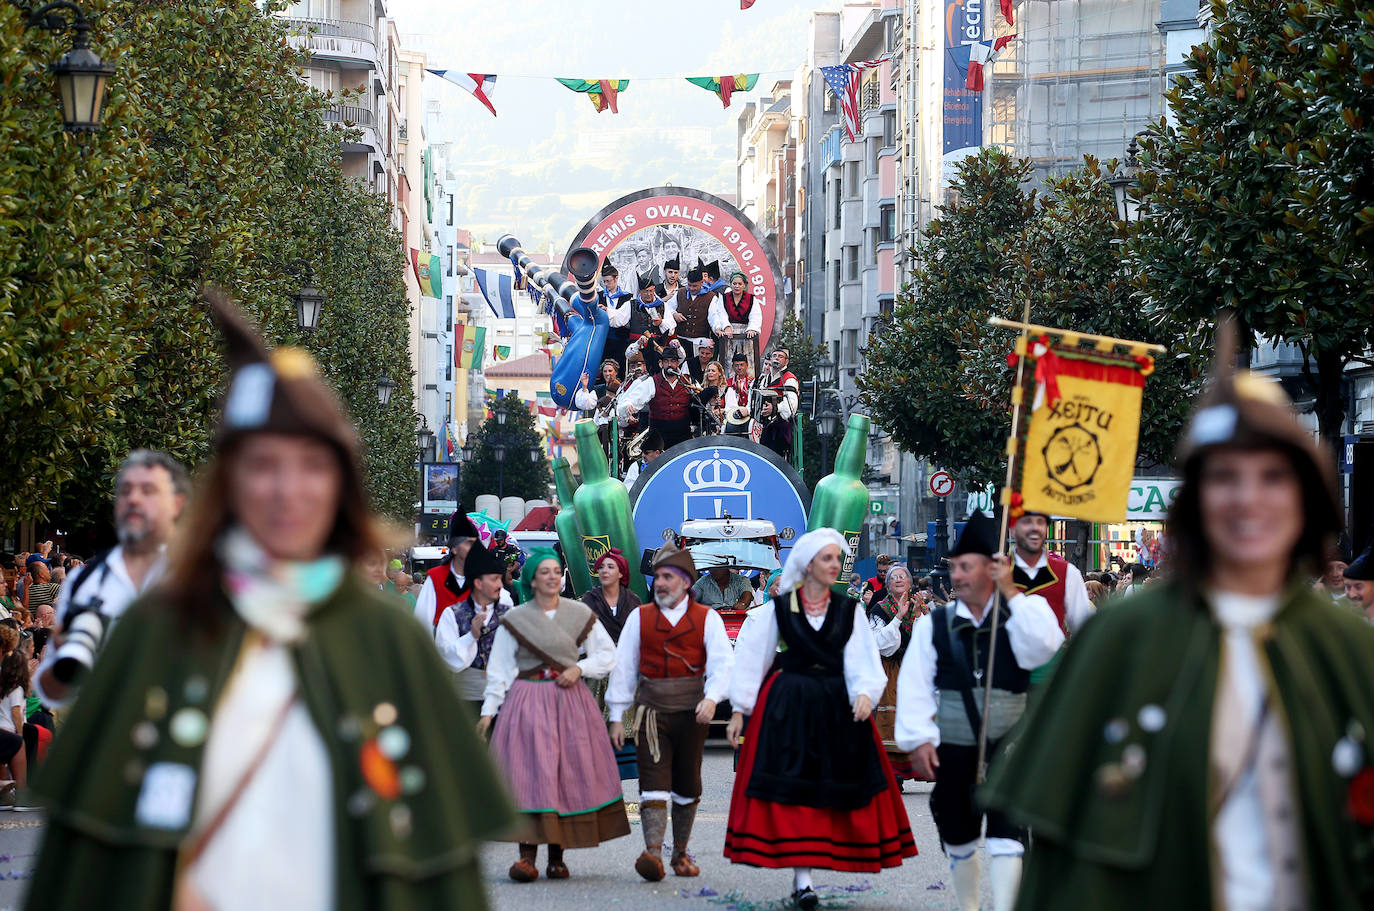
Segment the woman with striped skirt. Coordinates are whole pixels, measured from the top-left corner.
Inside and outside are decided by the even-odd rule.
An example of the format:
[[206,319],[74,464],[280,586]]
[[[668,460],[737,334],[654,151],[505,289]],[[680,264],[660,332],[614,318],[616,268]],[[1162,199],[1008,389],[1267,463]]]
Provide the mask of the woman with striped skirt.
[[485,734],[498,710],[503,718],[492,738],[491,749],[506,777],[525,825],[513,840],[519,840],[519,857],[508,873],[517,883],[537,880],[537,844],[548,844],[547,876],[552,880],[569,877],[563,850],[593,846],[630,833],[615,759],[600,709],[581,677],[604,678],[615,664],[615,645],[589,606],[560,596],[563,566],[552,550],[540,549],[533,552],[524,569],[533,579],[534,599],[509,611],[501,620],[488,664],[487,683],[479,731]]

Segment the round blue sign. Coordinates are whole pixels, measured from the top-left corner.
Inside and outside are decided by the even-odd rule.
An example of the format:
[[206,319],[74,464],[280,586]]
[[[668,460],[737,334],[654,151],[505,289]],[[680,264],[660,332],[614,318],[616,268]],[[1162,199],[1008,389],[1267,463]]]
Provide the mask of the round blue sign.
[[689,440],[668,450],[640,474],[630,493],[637,537],[643,549],[656,549],[688,520],[724,518],[767,520],[773,524],[779,540],[780,558],[784,563],[795,539],[805,532],[811,497],[796,469],[769,449],[738,436],[720,435]]

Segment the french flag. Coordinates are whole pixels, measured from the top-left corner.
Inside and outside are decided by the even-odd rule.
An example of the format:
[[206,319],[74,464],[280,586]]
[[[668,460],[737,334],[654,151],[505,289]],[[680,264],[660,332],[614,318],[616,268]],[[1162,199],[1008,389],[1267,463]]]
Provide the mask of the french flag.
[[994,62],[1000,52],[1017,35],[1011,34],[998,37],[992,45],[981,42],[977,42],[970,45],[970,55],[965,87],[970,91],[981,92],[984,88],[984,68]]
[[448,70],[427,69],[430,73],[461,87],[472,94],[496,117],[496,113],[492,100],[497,75],[489,74],[465,73]]
[[515,318],[513,283],[512,276],[504,272],[492,272],[483,268],[473,267],[472,271],[474,275],[477,287],[497,318]]

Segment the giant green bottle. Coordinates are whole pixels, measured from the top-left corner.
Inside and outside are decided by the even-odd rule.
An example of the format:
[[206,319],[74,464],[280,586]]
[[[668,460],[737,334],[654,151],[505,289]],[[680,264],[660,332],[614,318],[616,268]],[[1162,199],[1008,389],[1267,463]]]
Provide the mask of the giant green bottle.
[[582,420],[575,424],[575,435],[582,481],[573,496],[581,538],[587,562],[586,567],[590,573],[590,563],[613,547],[621,548],[631,570],[627,586],[644,602],[650,600],[643,576],[638,570],[641,554],[630,507],[628,492],[623,483],[610,477],[608,464],[593,420]]
[[552,467],[560,508],[555,520],[555,528],[568,565],[569,575],[575,596],[580,597],[594,584],[586,561],[580,558],[584,552],[583,541],[574,501],[577,485],[567,459],[559,457],[553,460]]
[[848,419],[846,431],[839,448],[832,472],[817,483],[813,496],[807,525],[808,531],[828,527],[840,532],[849,545],[851,553],[846,559],[840,576],[834,587],[836,591],[845,592],[851,574],[864,521],[869,511],[870,494],[862,479],[871,422],[869,416],[853,413]]

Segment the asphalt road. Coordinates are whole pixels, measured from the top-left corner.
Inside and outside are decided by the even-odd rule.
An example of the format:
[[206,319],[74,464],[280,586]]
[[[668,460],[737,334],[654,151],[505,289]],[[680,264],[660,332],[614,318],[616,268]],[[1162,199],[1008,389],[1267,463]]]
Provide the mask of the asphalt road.
[[[482,852],[494,911],[611,911],[618,908],[689,911],[778,911],[791,905],[781,900],[791,892],[791,873],[728,864],[721,854],[733,775],[731,754],[722,744],[708,745],[703,774],[705,789],[691,848],[703,872],[696,878],[669,877],[655,885],[642,881],[631,867],[643,847],[637,816],[632,806],[632,835],[595,848],[568,852],[565,858],[572,875],[569,880],[516,885],[505,874],[516,853],[513,844],[490,844]],[[815,871],[815,883],[823,898],[823,907],[889,911],[946,911],[955,907],[946,861],[941,853],[928,805],[929,784],[908,782],[904,797],[920,854],[899,868],[872,875]],[[41,835],[42,814],[0,813],[0,911],[20,908]],[[626,782],[626,801],[638,801],[636,782]],[[542,849],[538,859],[541,872],[547,860]],[[983,905],[992,907],[985,884]]]

